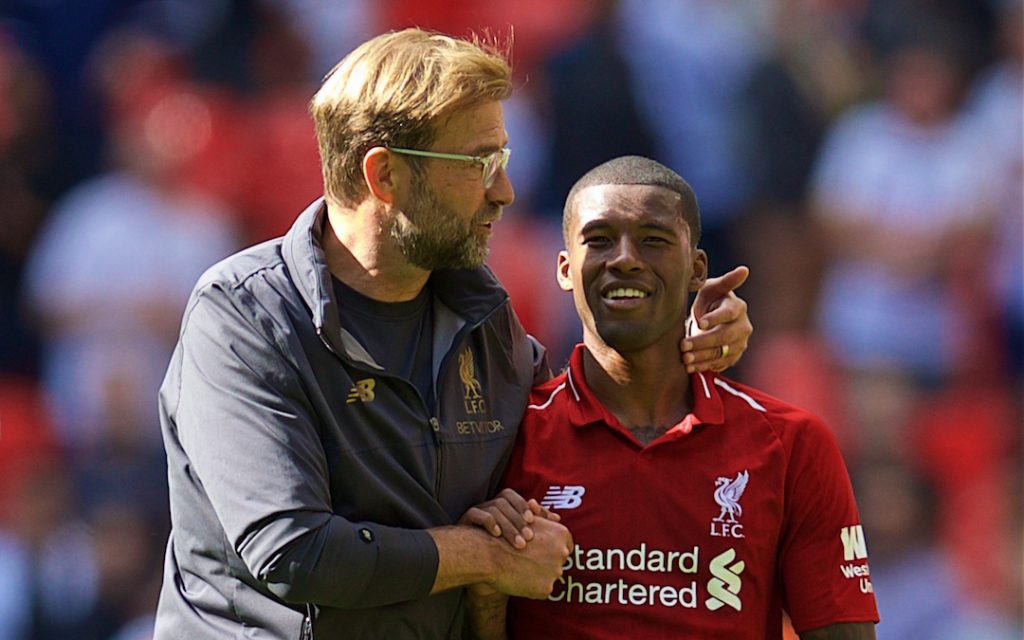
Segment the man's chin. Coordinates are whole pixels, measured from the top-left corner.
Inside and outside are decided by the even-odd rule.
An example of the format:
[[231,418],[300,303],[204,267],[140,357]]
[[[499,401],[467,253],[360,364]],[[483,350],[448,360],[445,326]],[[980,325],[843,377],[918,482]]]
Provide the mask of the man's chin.
[[641,325],[618,324],[614,326],[598,326],[598,334],[606,345],[620,353],[630,353],[640,351],[649,347],[657,340],[648,335],[649,328]]
[[422,255],[413,253],[406,254],[406,258],[415,266],[425,270],[432,271],[444,269],[474,269],[483,266],[489,254],[489,249],[486,244],[458,251],[445,255],[433,252]]

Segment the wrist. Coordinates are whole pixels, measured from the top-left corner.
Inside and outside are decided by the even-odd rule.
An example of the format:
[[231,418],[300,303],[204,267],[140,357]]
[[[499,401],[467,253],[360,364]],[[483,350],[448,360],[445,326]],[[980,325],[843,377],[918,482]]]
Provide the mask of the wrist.
[[432,593],[452,588],[480,584],[491,585],[496,581],[507,561],[501,554],[501,546],[503,542],[498,541],[478,527],[461,525],[428,529],[437,547],[439,560],[437,573]]
[[481,582],[472,584],[467,587],[468,592],[477,607],[481,609],[487,609],[496,608],[504,606],[510,596],[501,592],[489,584]]

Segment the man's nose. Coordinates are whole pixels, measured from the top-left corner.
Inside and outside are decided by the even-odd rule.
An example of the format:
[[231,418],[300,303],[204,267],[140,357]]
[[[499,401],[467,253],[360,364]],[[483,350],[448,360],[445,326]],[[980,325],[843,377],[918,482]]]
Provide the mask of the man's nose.
[[616,243],[613,254],[608,262],[608,268],[620,271],[633,271],[644,268],[643,262],[636,244],[631,238],[623,236]]
[[486,196],[489,201],[503,207],[511,205],[515,199],[514,189],[505,169],[499,169],[492,184],[486,191]]

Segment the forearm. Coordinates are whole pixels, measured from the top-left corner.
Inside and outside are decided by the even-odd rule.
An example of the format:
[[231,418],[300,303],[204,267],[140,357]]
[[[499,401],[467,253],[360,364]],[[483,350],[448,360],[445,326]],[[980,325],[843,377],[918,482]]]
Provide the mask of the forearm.
[[427,530],[436,545],[438,554],[438,566],[431,594],[472,584],[492,582],[498,569],[497,558],[495,552],[497,541],[477,527],[459,525],[436,528]]
[[507,639],[506,618],[508,596],[487,588],[471,587],[469,591],[468,602],[468,613],[473,635],[479,640],[503,640]]
[[539,599],[546,598],[550,593],[555,579],[562,574],[563,566],[573,546],[571,535],[565,527],[555,522],[541,518],[533,523],[533,538],[520,550],[478,527],[461,525],[427,530],[437,547],[438,563],[432,593],[473,584],[481,584],[508,595]]
[[798,635],[801,640],[875,640],[876,638],[874,622],[865,622],[863,623],[840,623],[817,629],[806,631]]

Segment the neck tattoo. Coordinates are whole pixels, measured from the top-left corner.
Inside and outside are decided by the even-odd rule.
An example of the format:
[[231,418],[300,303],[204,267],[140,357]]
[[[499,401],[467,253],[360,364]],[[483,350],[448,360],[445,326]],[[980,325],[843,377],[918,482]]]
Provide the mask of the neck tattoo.
[[640,443],[645,446],[665,433],[670,427],[664,426],[646,425],[648,426],[629,426],[629,430]]

